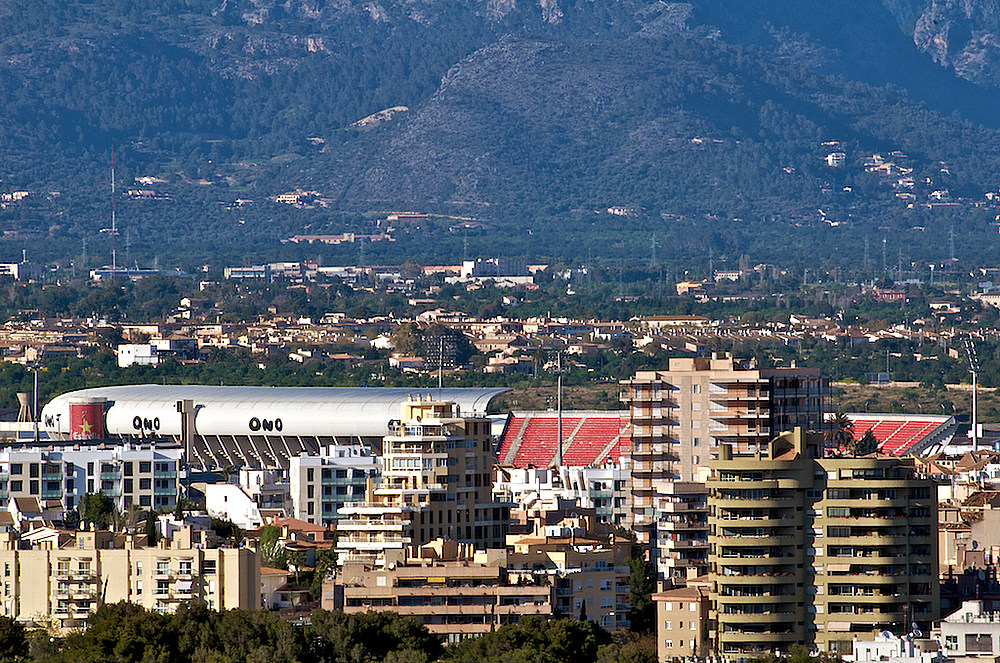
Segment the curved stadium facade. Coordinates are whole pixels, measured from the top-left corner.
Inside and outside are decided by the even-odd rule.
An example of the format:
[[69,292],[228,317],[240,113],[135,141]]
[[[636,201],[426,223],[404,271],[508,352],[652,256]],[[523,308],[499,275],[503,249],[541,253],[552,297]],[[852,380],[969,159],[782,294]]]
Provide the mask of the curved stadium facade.
[[88,439],[79,427],[74,407],[97,408],[104,421],[97,426],[108,440],[143,438],[176,442],[189,448],[188,464],[203,467],[250,466],[269,468],[287,468],[289,458],[304,452],[314,454],[325,446],[336,443],[363,443],[378,451],[383,437],[390,433],[391,424],[399,419],[401,404],[410,396],[421,396],[456,402],[462,414],[484,416],[492,399],[506,389],[464,388],[432,389],[396,388],[209,386],[203,385],[130,385],[92,388],[59,395],[43,407],[40,420],[50,440],[69,441]]

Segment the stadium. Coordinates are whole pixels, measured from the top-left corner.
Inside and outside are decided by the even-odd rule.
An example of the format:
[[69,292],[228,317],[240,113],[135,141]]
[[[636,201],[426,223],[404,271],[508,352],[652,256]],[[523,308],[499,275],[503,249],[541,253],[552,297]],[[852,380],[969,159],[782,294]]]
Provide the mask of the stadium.
[[314,454],[322,447],[336,443],[364,443],[377,453],[394,420],[399,420],[401,404],[411,395],[454,401],[464,416],[485,416],[491,400],[506,389],[498,388],[456,388],[434,389],[400,388],[284,387],[211,386],[199,385],[129,385],[92,388],[61,394],[43,407],[40,419],[49,441],[146,438],[176,442],[188,448],[188,464],[197,467],[247,466],[274,469],[287,469],[288,459],[303,452]]

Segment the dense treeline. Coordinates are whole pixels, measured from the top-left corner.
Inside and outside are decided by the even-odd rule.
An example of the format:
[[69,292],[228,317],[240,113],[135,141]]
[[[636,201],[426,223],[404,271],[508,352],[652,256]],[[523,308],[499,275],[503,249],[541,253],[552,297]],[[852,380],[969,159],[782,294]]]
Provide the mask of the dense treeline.
[[38,663],[142,663],[153,661],[160,663],[428,663],[432,661],[464,663],[483,661],[510,663],[577,661],[581,663],[652,663],[656,661],[655,643],[651,637],[612,636],[591,622],[562,619],[550,621],[529,617],[514,625],[500,626],[495,632],[445,648],[416,620],[385,611],[354,614],[321,610],[314,612],[307,627],[293,626],[274,613],[258,610],[213,611],[202,605],[182,605],[175,614],[162,615],[128,603],[104,605],[91,616],[87,630],[56,639],[45,632],[25,633],[24,628],[9,618],[0,618],[0,659],[7,661],[34,661]]

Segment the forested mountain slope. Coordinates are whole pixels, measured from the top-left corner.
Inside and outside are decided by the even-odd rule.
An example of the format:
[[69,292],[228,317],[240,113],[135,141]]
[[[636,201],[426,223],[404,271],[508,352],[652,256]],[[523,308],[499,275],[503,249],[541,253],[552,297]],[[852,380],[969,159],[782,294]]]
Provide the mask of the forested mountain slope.
[[[987,232],[991,211],[967,204],[964,211],[924,212],[862,166],[873,153],[904,152],[899,164],[911,171],[918,204],[935,191],[977,202],[1000,187],[1000,158],[991,42],[999,24],[994,0],[903,0],[822,2],[697,0],[687,3],[572,0],[289,0],[43,1],[0,4],[0,189],[33,194],[0,210],[0,254],[31,248],[47,259],[75,257],[88,237],[92,253],[105,251],[111,145],[115,145],[122,222],[129,228],[131,257],[145,262],[158,255],[170,262],[295,254],[276,241],[293,233],[366,231],[362,211],[400,209],[465,215],[483,223],[473,241],[511,255],[629,254],[652,233],[679,237],[701,223],[719,235],[719,252],[780,251],[791,236],[802,250],[839,240],[828,235],[853,228],[855,238],[913,227],[952,227],[970,237]],[[386,258],[454,251],[455,241],[425,228],[388,252]],[[298,187],[318,192],[324,205],[299,210],[268,202],[278,193]],[[154,177],[156,201],[126,197],[137,176]],[[610,206],[627,207],[634,216],[612,223],[594,213]],[[677,260],[702,259],[703,244],[677,244]],[[824,160],[834,150],[848,155],[843,169],[830,169]],[[558,231],[558,239],[538,239],[541,230]],[[912,251],[926,259],[918,239]]]

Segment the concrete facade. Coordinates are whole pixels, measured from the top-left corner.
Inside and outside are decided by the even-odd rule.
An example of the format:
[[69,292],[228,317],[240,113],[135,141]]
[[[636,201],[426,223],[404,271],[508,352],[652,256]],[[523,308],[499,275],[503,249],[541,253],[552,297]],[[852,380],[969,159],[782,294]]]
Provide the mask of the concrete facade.
[[931,479],[916,478],[913,460],[882,456],[821,458],[822,435],[796,430],[776,437],[765,449],[741,456],[725,443],[710,464],[709,492],[710,568],[713,631],[709,635],[718,654],[728,660],[786,650],[795,643],[838,654],[851,654],[854,638],[869,640],[879,630],[908,630],[911,622],[927,633],[940,603],[938,582],[936,522],[937,504]]

